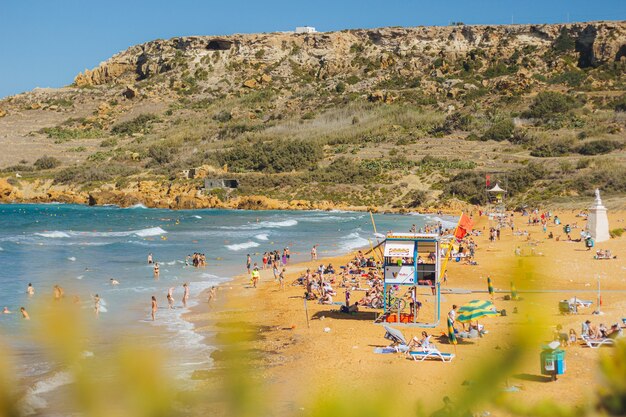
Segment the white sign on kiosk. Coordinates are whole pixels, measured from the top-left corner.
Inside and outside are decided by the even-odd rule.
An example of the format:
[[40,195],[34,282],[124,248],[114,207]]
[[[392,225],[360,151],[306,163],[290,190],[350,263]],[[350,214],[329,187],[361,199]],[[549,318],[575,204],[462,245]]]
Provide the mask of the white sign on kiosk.
[[412,259],[414,255],[414,250],[415,246],[414,242],[394,242],[388,241],[385,246],[384,257],[391,257],[410,258]]
[[415,271],[415,267],[411,265],[405,265],[401,266],[386,266],[385,269],[384,279],[386,284],[409,284],[414,282]]

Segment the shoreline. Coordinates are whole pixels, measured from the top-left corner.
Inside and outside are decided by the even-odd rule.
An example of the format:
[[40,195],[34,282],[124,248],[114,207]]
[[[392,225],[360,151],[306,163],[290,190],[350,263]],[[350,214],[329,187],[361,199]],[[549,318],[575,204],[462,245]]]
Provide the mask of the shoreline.
[[[486,298],[485,274],[494,276],[496,307],[508,310],[508,316],[494,318],[484,322],[491,333],[477,343],[461,344],[454,348],[458,355],[452,363],[443,365],[434,361],[417,364],[395,355],[377,355],[372,352],[373,347],[387,345],[382,327],[373,325],[375,310],[364,308],[354,317],[336,312],[338,306],[308,302],[309,328],[306,322],[302,295],[304,288],[289,286],[299,271],[323,263],[331,262],[337,266],[342,265],[357,252],[320,258],[317,262],[305,261],[288,266],[284,292],[279,290],[270,270],[262,271],[259,289],[247,288],[247,274],[237,275],[218,289],[218,303],[208,308],[205,294],[200,294],[201,302],[182,318],[196,324],[196,330],[205,334],[211,332],[217,341],[227,333],[224,323],[237,323],[251,328],[258,337],[242,342],[246,350],[258,354],[248,363],[260,381],[272,381],[264,389],[272,397],[279,414],[287,407],[308,407],[311,394],[348,386],[355,391],[377,389],[381,377],[391,372],[398,377],[397,401],[407,406],[415,406],[406,402],[417,385],[427,384],[431,387],[430,396],[421,398],[426,406],[436,408],[451,390],[462,392],[463,370],[493,354],[507,344],[522,316],[514,314],[519,307],[521,315],[530,304],[549,305],[545,322],[538,325],[537,330],[543,339],[549,339],[555,324],[560,323],[564,329],[572,328],[579,332],[581,322],[588,317],[596,325],[600,322],[611,323],[626,315],[626,302],[623,296],[626,286],[620,272],[625,260],[601,261],[595,260],[575,242],[547,240],[539,227],[520,224],[520,228],[530,230],[529,239],[537,238],[544,256],[526,259],[542,266],[536,272],[536,278],[515,282],[523,301],[507,301],[502,298],[509,290],[510,263],[520,261],[512,256],[513,247],[528,243],[524,238],[505,232],[502,243],[488,243],[486,236],[477,237],[479,266],[473,267],[450,261],[448,268],[450,280],[448,287],[471,290],[470,294],[442,294],[442,323],[431,334],[438,335],[445,332],[445,316],[452,303],[462,304],[473,299]],[[566,393],[573,403],[585,404],[594,392],[580,382],[585,375],[593,374],[598,357],[597,350],[571,345],[567,350],[568,371],[559,384],[551,384],[512,377],[511,383],[521,388],[530,405],[548,397],[558,398]],[[605,270],[602,316],[592,315],[593,306],[573,316],[556,314],[558,301],[568,295],[569,290],[595,302],[595,280],[588,278],[598,268]],[[232,348],[223,340],[216,344],[213,369],[195,376],[209,388],[218,387],[224,369],[231,366],[223,351]],[[538,373],[537,359],[539,350],[539,346],[517,367],[518,375],[534,375]],[[616,254],[626,247],[626,240],[622,238],[600,243],[595,247],[610,247]],[[626,212],[610,213],[611,223],[614,227],[624,219]],[[311,389],[306,392],[294,392],[293,385],[305,380]],[[443,339],[437,345],[442,352],[452,352],[452,347]],[[418,333],[419,328],[400,328],[407,338]],[[566,213],[558,212],[559,218],[575,220],[574,212]],[[488,222],[483,215],[475,228],[481,230]],[[343,289],[336,287],[336,301],[343,301]],[[428,296],[424,296],[424,312],[431,308]],[[358,300],[362,294],[354,290],[352,302]],[[356,382],[349,378],[355,371],[360,376]],[[550,230],[556,233],[561,228],[550,224]],[[530,292],[533,288],[543,291],[539,293]]]

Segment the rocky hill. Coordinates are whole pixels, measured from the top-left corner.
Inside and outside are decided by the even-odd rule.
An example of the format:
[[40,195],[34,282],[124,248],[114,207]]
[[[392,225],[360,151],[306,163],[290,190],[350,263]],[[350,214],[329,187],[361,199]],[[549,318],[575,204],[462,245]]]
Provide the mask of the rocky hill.
[[[0,100],[0,167],[4,173],[0,186],[0,201],[71,201],[87,203],[143,204],[168,207],[327,208],[338,206],[398,209],[445,205],[457,198],[474,203],[485,202],[485,177],[501,182],[511,191],[511,204],[573,200],[597,186],[620,202],[626,187],[626,94],[626,22],[595,22],[557,25],[468,26],[389,28],[306,34],[283,33],[175,38],[139,44],[76,76],[74,85],[58,89],[40,89]],[[204,177],[237,179],[238,189],[204,188]]]

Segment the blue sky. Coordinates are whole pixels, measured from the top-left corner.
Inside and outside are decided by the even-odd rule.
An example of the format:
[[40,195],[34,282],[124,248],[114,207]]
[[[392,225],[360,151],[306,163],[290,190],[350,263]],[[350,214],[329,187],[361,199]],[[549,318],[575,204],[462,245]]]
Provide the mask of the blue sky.
[[57,87],[70,84],[77,73],[87,68],[93,68],[113,54],[133,45],[154,39],[188,35],[206,35],[265,32],[292,30],[295,26],[310,25],[322,31],[389,26],[445,25],[454,20],[470,24],[544,23],[598,20],[626,20],[626,0],[516,0],[429,0],[376,0],[267,0],[263,1],[215,0],[123,0],[88,1],[68,0],[4,0],[0,10],[0,97],[29,90],[35,87]]

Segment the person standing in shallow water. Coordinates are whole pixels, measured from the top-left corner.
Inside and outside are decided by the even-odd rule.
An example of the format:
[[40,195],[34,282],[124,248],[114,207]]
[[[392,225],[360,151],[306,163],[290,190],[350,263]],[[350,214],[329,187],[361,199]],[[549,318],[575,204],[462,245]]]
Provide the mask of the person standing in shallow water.
[[156,299],[157,298],[153,295],[151,299],[151,315],[152,321],[155,321],[155,317],[158,306]]
[[174,287],[170,287],[167,294],[168,308],[169,309],[173,309],[174,300],[173,297],[173,293]]
[[250,254],[247,254],[246,263],[247,271],[250,276],[251,273],[251,264],[252,262]]
[[149,253],[147,259],[148,264],[152,264],[153,262],[153,257],[152,253]]
[[95,294],[93,298],[94,304],[94,310],[97,318],[98,317],[99,317],[101,302],[101,300],[98,294]]
[[32,297],[34,295],[35,291],[33,285],[32,287],[32,283],[29,283],[27,287],[27,291],[26,291],[29,297]]
[[189,298],[189,287],[188,283],[185,283],[183,284],[184,294],[182,298],[183,307],[187,308],[187,302]]
[[154,278],[157,280],[160,274],[160,268],[158,262],[154,264]]
[[28,313],[24,307],[22,307],[21,306],[20,311],[22,315],[22,318],[26,320],[30,320],[29,314]]

